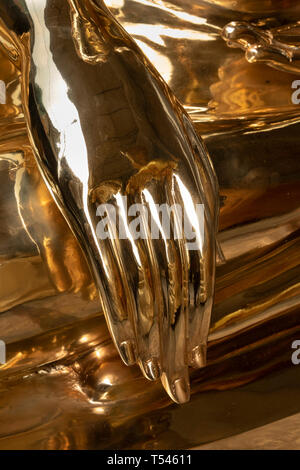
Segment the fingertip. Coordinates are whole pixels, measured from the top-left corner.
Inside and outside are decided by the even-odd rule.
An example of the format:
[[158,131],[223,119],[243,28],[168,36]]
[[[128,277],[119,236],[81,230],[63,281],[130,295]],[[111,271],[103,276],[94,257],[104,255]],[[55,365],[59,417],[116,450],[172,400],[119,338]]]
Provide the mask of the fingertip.
[[195,368],[201,368],[205,367],[207,362],[206,355],[207,348],[206,345],[199,345],[194,348],[193,349],[191,353],[190,365]]
[[143,364],[143,372],[147,379],[154,381],[159,379],[161,374],[160,367],[158,360],[156,358],[152,358],[144,363]]
[[188,376],[182,376],[177,378],[172,381],[167,378],[164,373],[162,376],[162,383],[166,391],[172,400],[178,404],[182,404],[187,403],[190,399],[190,385]]
[[121,357],[124,363],[128,366],[134,365],[136,362],[136,357],[135,348],[133,342],[129,340],[130,341],[124,341],[120,344],[119,351]]
[[172,388],[172,390],[174,398],[174,399],[178,404],[182,404],[187,403],[190,399],[190,387],[189,380],[184,377],[181,377],[173,381]]

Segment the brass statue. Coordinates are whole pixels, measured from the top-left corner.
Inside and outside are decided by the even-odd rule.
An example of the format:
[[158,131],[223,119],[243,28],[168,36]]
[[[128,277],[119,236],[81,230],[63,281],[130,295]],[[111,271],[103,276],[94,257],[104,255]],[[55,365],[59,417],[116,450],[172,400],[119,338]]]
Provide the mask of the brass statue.
[[[112,337],[125,364],[131,365],[138,362],[144,375],[151,380],[161,379],[170,396],[179,403],[189,400],[188,364],[204,365],[214,283],[215,243],[218,208],[217,182],[209,157],[194,130],[191,121],[155,70],[101,2],[30,0],[4,3],[1,11],[4,32],[3,37],[8,39],[8,51],[19,63],[22,80],[22,103],[30,140],[40,170],[52,194],[85,253],[99,291],[102,306]],[[110,203],[115,206],[128,230],[127,214],[123,215],[122,198],[125,194],[132,204],[144,203],[151,212],[157,203],[184,204],[190,212],[189,204],[204,204],[206,221],[204,243],[196,250],[188,251],[183,240],[173,236],[170,241],[164,235],[154,243],[149,235],[144,242],[121,238],[101,240],[96,234],[98,204]],[[26,202],[21,200],[19,204],[24,209]]]
[[[254,382],[264,395],[272,388],[273,420],[299,412],[296,400],[289,397],[288,386],[269,385],[278,373],[286,385],[298,374],[290,361],[292,340],[297,339],[299,300],[299,162],[294,153],[298,143],[299,109],[291,100],[293,82],[299,77],[297,5],[278,10],[277,2],[252,1],[153,0],[2,0],[0,6],[0,79],[6,83],[6,103],[0,106],[1,249],[0,338],[7,345],[6,362],[0,366],[0,423],[0,448],[11,448],[162,448],[191,447],[235,433],[234,424],[223,418],[235,401],[241,420],[240,431],[269,422],[266,412],[256,411],[250,387]],[[152,239],[147,214],[157,221],[157,205],[182,207],[197,234],[196,206],[204,206],[204,232],[196,237],[197,249],[187,250],[187,240],[176,237],[180,216],[173,210],[169,238],[158,221],[160,237]],[[122,239],[113,217],[107,216],[108,238],[98,238],[99,206],[113,207],[127,236]],[[124,205],[125,197],[129,205],[138,204],[143,208],[140,219],[145,238],[132,239],[129,228],[131,218]],[[6,404],[10,393],[25,410],[19,414]],[[174,402],[188,405],[172,405],[160,390],[158,378]],[[100,443],[90,431],[97,427]],[[136,442],[127,441],[132,429]],[[189,365],[192,379],[191,391],[189,383]],[[286,399],[283,409],[276,404]]]

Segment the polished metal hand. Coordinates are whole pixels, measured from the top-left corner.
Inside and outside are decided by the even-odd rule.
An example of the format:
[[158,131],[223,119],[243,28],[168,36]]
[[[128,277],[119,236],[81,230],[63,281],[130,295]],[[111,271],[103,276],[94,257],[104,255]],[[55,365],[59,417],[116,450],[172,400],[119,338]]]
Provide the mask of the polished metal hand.
[[[160,378],[172,400],[181,403],[189,399],[188,365],[205,366],[207,337],[213,300],[217,222],[218,218],[218,188],[216,178],[206,149],[195,133],[190,120],[168,87],[134,42],[116,21],[100,0],[4,0],[0,5],[2,43],[22,69],[24,111],[31,140],[40,170],[54,198],[84,250],[95,279],[108,325],[116,346],[124,362],[129,365],[137,362],[145,376],[152,380]],[[99,237],[99,207],[113,208],[121,221],[124,238],[112,215],[107,213],[108,237]],[[128,205],[141,204],[140,225],[145,236],[138,239],[133,238],[131,227],[132,217],[125,206],[125,196]],[[179,236],[182,213],[187,217],[195,233],[196,249],[189,249],[188,239]],[[169,237],[159,216],[158,207],[165,203],[172,209]],[[203,232],[196,217],[199,204],[204,205],[204,227]],[[156,224],[160,238],[152,238],[148,215]]]
[[300,67],[300,49],[299,44],[300,26],[300,22],[293,23],[287,25],[269,28],[258,26],[249,22],[241,21],[232,21],[223,28],[222,36],[229,47],[240,48],[244,50],[246,59],[250,63],[262,62],[276,69],[281,70],[286,72],[299,73]]

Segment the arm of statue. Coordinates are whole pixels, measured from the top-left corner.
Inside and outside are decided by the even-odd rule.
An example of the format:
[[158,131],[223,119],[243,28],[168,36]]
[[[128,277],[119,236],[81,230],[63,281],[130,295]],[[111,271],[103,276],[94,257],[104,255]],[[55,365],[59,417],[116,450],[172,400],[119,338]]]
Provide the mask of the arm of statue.
[[[206,345],[213,299],[217,224],[218,220],[218,187],[214,171],[203,143],[196,135],[190,120],[158,73],[100,0],[2,0],[0,8],[1,28],[16,47],[22,69],[24,114],[38,166],[56,202],[82,247],[94,276],[109,329],[122,359],[128,365],[138,363],[144,375],[151,380],[160,378],[170,397],[178,403],[189,400],[188,365],[199,367],[205,365]],[[204,207],[203,225],[199,214]],[[181,229],[183,221],[190,230]]]

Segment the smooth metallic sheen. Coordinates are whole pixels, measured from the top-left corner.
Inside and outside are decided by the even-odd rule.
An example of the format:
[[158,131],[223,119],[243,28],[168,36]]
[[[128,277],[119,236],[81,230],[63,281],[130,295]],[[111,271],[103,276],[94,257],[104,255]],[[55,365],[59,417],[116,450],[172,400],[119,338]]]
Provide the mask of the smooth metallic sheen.
[[[190,369],[191,401],[177,406],[164,392],[159,381],[148,381],[137,366],[125,366],[114,346],[100,305],[98,291],[91,273],[91,261],[82,252],[83,240],[71,231],[41,175],[47,167],[42,162],[40,170],[27,131],[24,109],[37,124],[28,128],[39,132],[35,142],[51,156],[50,177],[56,161],[48,146],[50,131],[41,121],[46,115],[36,109],[42,98],[31,88],[23,90],[27,71],[21,67],[33,53],[26,40],[35,45],[29,11],[21,17],[7,8],[14,3],[1,1],[0,79],[6,83],[6,105],[0,105],[0,336],[7,346],[6,363],[0,366],[0,449],[177,449],[198,447],[215,448],[300,448],[297,433],[300,410],[299,398],[300,380],[299,368],[291,360],[293,342],[300,339],[300,161],[298,157],[300,138],[300,107],[292,101],[292,82],[299,80],[296,57],[287,62],[279,51],[287,46],[298,50],[297,24],[300,20],[300,4],[293,0],[105,0],[107,7],[131,37],[122,32],[131,51],[132,37],[148,59],[138,53],[144,66],[139,68],[140,61],[121,60],[124,74],[106,72],[105,58],[113,55],[99,44],[94,28],[87,26],[88,40],[82,43],[82,27],[92,15],[74,14],[76,41],[70,40],[71,4],[64,0],[56,3],[65,10],[45,9],[44,21],[51,37],[50,62],[68,75],[68,92],[59,94],[63,116],[67,97],[74,105],[79,102],[78,115],[85,141],[99,141],[101,149],[124,147],[136,155],[146,143],[127,136],[145,120],[145,113],[132,111],[139,124],[133,124],[114,76],[121,77],[128,97],[145,95],[145,102],[161,110],[152,97],[151,84],[159,82],[164,90],[168,90],[157,76],[157,70],[182,104],[192,120],[194,129],[207,146],[220,186],[220,220],[217,238],[224,256],[217,258],[215,289],[207,346],[199,343],[193,354],[200,369]],[[156,157],[142,177],[130,179],[130,189],[137,188],[151,175],[173,176],[168,157]],[[177,148],[172,128],[156,125],[157,141],[151,133],[150,142],[164,142],[161,146],[151,144],[153,149]],[[151,272],[145,280],[142,273],[135,296],[143,306],[151,306]],[[183,111],[168,91],[174,107],[146,115],[155,122],[169,122],[170,116]],[[113,174],[112,182],[93,195],[100,200],[113,189],[118,195],[116,181],[123,167],[112,168],[108,161],[104,169]],[[160,358],[144,356],[144,373],[155,380],[161,373]],[[120,29],[109,28],[114,22],[101,3],[104,27],[117,42]],[[262,53],[262,60],[249,62],[245,53],[253,41]],[[127,337],[120,348],[132,363],[135,351]],[[187,396],[185,384],[178,375],[173,383],[176,394]],[[113,261],[123,260],[116,244],[100,253],[111,253]],[[139,244],[136,251],[143,263],[150,247]],[[165,200],[169,185],[157,192],[156,201]],[[272,60],[263,39],[272,37]],[[143,325],[148,324],[152,312],[150,307],[143,318]],[[98,86],[97,111],[91,92]],[[146,193],[161,186],[157,177]],[[104,146],[99,128],[111,139]],[[186,179],[185,164],[175,175]],[[51,31],[50,24],[67,25]],[[51,138],[57,142],[58,134],[51,129]],[[32,68],[31,83],[36,81],[36,72]],[[228,26],[235,37],[227,38]],[[131,267],[128,261],[124,271],[129,274]],[[177,303],[178,290],[171,296]],[[175,280],[177,271],[169,269]],[[207,190],[206,197],[216,195]],[[47,83],[48,69],[43,76]]]
[[[102,306],[110,331],[120,355],[127,365],[138,363],[145,376],[152,381],[160,377],[165,388],[174,401],[182,403],[189,399],[189,365],[204,366],[214,287],[215,251],[218,211],[218,185],[209,157],[203,144],[195,132],[190,119],[155,69],[101,1],[85,0],[10,0],[2,2],[0,9],[3,34],[3,45],[19,64],[22,80],[22,104],[29,137],[39,169],[50,191],[85,253],[99,292]],[[197,204],[205,204],[205,227],[204,240],[197,250],[189,251],[184,240],[174,237],[177,222],[175,213],[171,239],[167,239],[162,231],[161,240],[151,240],[150,233],[146,240],[123,239],[119,238],[102,240],[97,235],[97,206],[102,203],[112,203],[128,228],[129,220],[122,205],[125,194],[131,204],[142,203],[153,213],[157,204],[178,204],[191,214]],[[108,230],[117,230],[112,221]]]

